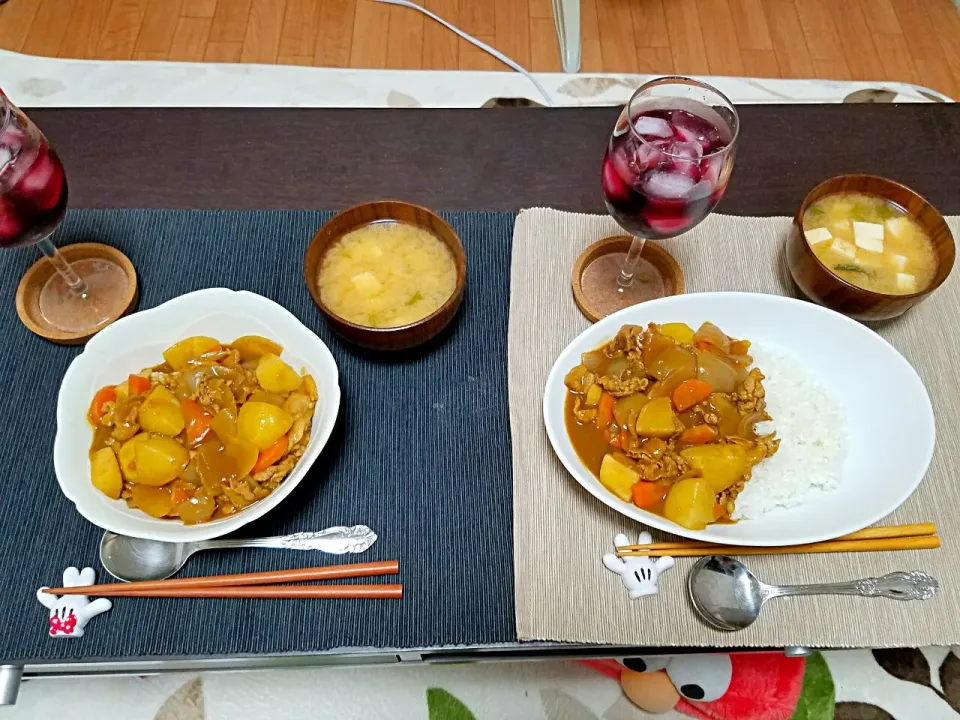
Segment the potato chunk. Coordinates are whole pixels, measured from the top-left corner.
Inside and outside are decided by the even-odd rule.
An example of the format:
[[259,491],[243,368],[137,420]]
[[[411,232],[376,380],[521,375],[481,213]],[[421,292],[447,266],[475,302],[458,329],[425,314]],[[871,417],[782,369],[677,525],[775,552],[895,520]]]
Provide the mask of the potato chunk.
[[644,437],[668,438],[677,432],[676,417],[670,397],[659,397],[650,400],[640,408],[637,419],[636,428],[637,435]]
[[138,417],[140,425],[146,431],[172,437],[179,435],[185,427],[185,419],[179,402],[172,392],[165,387],[158,385],[147,395],[140,408]]
[[283,352],[283,347],[277,343],[269,339],[259,336],[252,335],[237,338],[230,346],[239,352],[241,362],[246,362],[252,360],[256,360],[267,354],[279,355]]
[[258,450],[265,450],[273,444],[290,429],[293,419],[290,414],[280,408],[268,403],[258,402],[247,402],[240,408],[237,425],[239,436],[256,446]]
[[621,453],[608,453],[602,460],[599,479],[604,486],[618,497],[626,502],[631,502],[632,496],[632,486],[640,480],[640,474],[631,460]]
[[183,340],[176,343],[163,352],[164,360],[175,370],[181,370],[185,368],[190,360],[198,358],[206,353],[220,349],[220,344],[216,339],[204,336],[194,336]]
[[716,496],[705,479],[699,478],[688,478],[679,481],[673,485],[667,495],[664,506],[664,514],[666,518],[686,528],[693,530],[702,530],[716,519],[713,511],[716,500]]
[[118,461],[114,451],[109,447],[105,447],[91,454],[91,478],[93,486],[112,499],[118,499],[122,490],[123,482]]
[[747,468],[747,453],[743,446],[732,444],[713,444],[686,448],[680,452],[681,457],[693,468],[700,471],[703,479],[707,482],[714,493],[719,493],[739,481],[743,476]]
[[300,387],[302,379],[297,372],[275,354],[266,354],[261,357],[256,370],[257,381],[267,392],[284,394],[293,391]]
[[136,468],[136,479],[131,481],[141,484],[156,486],[161,486],[175,479],[186,466],[189,460],[189,454],[185,447],[168,437],[157,435],[152,435],[134,444],[134,448]]

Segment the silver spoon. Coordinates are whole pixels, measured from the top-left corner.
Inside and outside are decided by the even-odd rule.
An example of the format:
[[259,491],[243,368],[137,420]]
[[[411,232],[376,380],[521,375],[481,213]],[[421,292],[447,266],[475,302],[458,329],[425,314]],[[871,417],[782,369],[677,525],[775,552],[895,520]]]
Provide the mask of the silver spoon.
[[317,532],[302,532],[284,536],[243,539],[226,539],[179,543],[141,539],[120,535],[107,531],[103,535],[100,546],[100,559],[103,566],[112,576],[123,581],[140,581],[165,579],[177,573],[194,553],[205,550],[249,548],[267,548],[301,550],[314,550],[332,554],[361,553],[376,543],[377,535],[365,524],[348,527],[336,526]]
[[721,630],[734,631],[748,627],[757,619],[764,602],[776,597],[828,594],[873,597],[880,596],[900,600],[927,600],[940,589],[937,580],[923,572],[893,572],[878,578],[869,578],[856,581],[821,584],[776,586],[763,583],[742,563],[728,556],[710,556],[703,558],[694,565],[688,577],[688,592],[694,607],[707,623]]

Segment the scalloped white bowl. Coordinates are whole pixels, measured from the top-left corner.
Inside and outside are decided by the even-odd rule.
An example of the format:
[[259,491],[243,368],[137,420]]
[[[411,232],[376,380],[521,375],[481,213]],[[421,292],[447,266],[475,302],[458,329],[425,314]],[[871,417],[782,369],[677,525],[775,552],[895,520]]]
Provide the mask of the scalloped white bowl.
[[[869,328],[834,311],[804,301],[773,295],[732,292],[714,292],[671,296],[626,308],[597,322],[574,339],[559,356],[548,377],[543,400],[544,421],[550,442],[565,467],[584,489],[612,509],[639,522],[686,538],[723,544],[771,546],[818,542],[865,528],[897,509],[920,484],[932,458],[935,439],[934,417],[929,396],[918,374],[896,349]],[[581,353],[594,349],[614,337],[623,324],[684,322],[696,328],[704,321],[713,322],[728,334],[789,355],[810,371],[847,415],[847,452],[838,488],[828,492],[811,492],[802,504],[731,524],[716,524],[695,532],[617,498],[585,467],[571,444],[564,422],[565,374],[580,361]]]
[[[226,535],[262,516],[281,503],[303,479],[330,437],[338,414],[340,399],[337,364],[326,345],[291,313],[273,301],[250,292],[215,288],[184,294],[157,307],[125,317],[102,330],[87,343],[83,353],[72,362],[64,376],[58,398],[54,461],[57,478],[64,495],[73,502],[81,515],[99,527],[120,534],[147,539],[176,542],[204,540]],[[296,369],[305,368],[316,380],[319,393],[309,443],[298,464],[277,489],[267,497],[232,516],[189,527],[176,520],[160,520],[128,507],[124,501],[107,498],[91,484],[88,452],[94,432],[85,416],[93,395],[101,386],[118,383],[129,374],[162,362],[162,351],[175,342],[193,335],[206,335],[228,342],[242,335],[259,334],[279,342],[284,348],[282,357]]]

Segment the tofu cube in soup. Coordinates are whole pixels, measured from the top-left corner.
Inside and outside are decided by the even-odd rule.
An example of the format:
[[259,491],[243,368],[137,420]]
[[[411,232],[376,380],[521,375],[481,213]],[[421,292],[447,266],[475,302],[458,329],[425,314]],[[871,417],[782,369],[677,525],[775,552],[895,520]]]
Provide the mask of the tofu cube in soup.
[[880,224],[863,222],[854,222],[853,225],[856,246],[865,250],[879,253],[883,253],[883,248],[884,226]]
[[831,240],[833,236],[827,228],[820,227],[804,231],[804,234],[806,239],[810,245],[815,245],[819,243]]

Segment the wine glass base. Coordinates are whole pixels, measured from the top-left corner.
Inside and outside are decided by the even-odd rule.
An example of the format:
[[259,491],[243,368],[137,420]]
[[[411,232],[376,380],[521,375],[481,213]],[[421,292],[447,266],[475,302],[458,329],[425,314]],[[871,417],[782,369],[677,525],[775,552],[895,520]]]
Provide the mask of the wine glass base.
[[132,309],[136,302],[138,294],[136,274],[128,258],[115,248],[95,243],[83,243],[61,247],[61,253],[87,285],[87,292],[83,296],[74,295],[48,259],[42,258],[29,269],[22,279],[17,292],[17,308],[21,321],[33,332],[49,340],[63,344],[76,344],[84,342],[97,332]]
[[59,274],[55,274],[48,279],[39,293],[38,302],[41,315],[52,327],[67,333],[92,333],[121,315],[125,307],[127,291],[127,277],[123,269],[113,261],[102,258],[86,258],[72,263],[72,268],[87,285],[86,291],[81,295],[73,292]]
[[649,241],[645,242],[633,283],[623,288],[618,282],[621,266],[633,239],[629,235],[604,239],[588,247],[581,255],[575,264],[572,283],[575,302],[583,314],[593,322],[624,308],[653,299],[683,293],[683,274],[675,259],[662,247]]

